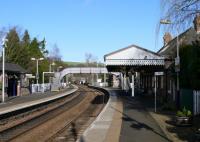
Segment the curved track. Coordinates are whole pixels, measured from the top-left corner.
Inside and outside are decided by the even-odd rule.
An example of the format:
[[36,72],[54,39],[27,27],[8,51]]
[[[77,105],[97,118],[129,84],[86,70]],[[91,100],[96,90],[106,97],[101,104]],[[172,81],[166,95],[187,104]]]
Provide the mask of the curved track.
[[[86,128],[90,123],[98,114],[102,108],[102,103],[101,99],[103,95],[102,93],[92,89],[83,86],[79,86],[79,90],[68,98],[68,97],[58,102],[54,102],[54,105],[47,106],[46,109],[39,109],[35,112],[27,116],[23,117],[18,120],[19,122],[12,126],[8,127],[0,128],[0,141],[38,141],[56,141],[65,140],[75,141],[83,130],[83,126]],[[66,136],[65,133],[67,131],[73,132],[72,137]]]

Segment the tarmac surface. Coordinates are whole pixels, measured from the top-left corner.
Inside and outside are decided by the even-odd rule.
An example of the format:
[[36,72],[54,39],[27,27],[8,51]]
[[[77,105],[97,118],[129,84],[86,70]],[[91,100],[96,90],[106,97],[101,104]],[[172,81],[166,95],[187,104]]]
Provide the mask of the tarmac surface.
[[120,97],[121,100],[122,98],[123,104],[123,109],[122,126],[121,131],[120,142],[148,142],[146,141],[153,142],[168,142],[170,141],[163,132],[159,126],[156,122],[151,116],[146,109],[137,98],[130,97],[126,96],[122,96],[124,95],[123,93]]
[[120,90],[116,90],[108,89],[108,90],[110,94],[110,98],[107,104],[101,113],[98,117],[90,126],[84,133],[80,140],[77,141],[80,142],[133,142],[166,142],[170,141],[159,126],[157,122],[153,119],[148,111],[142,103],[136,98],[128,97],[124,92]]

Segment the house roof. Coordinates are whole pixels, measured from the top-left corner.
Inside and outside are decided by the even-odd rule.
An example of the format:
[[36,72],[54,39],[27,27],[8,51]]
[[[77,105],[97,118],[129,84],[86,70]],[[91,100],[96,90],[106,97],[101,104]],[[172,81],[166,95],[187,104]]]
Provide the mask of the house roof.
[[108,54],[104,55],[104,59],[108,56],[109,56],[116,53],[126,50],[130,48],[134,48],[132,47],[137,48],[146,52],[152,53],[153,54],[157,56],[161,56],[159,54],[149,50],[133,44],[131,45],[130,45],[124,48],[122,48],[118,50],[112,52]]
[[[178,35],[179,40],[179,44],[191,44],[193,40],[194,40],[196,36],[196,32],[194,28],[192,27],[191,27],[182,33]],[[169,52],[174,53],[176,52],[176,48],[173,48],[176,46],[177,42],[177,36],[175,37],[167,44],[157,51],[157,54],[163,55],[162,54],[166,55]]]
[[[5,63],[5,70],[6,72],[19,73],[27,73],[27,71],[19,65],[17,64],[9,63]],[[2,71],[2,63],[0,63],[0,71]]]
[[117,65],[132,66],[139,66],[156,65],[164,65],[164,57],[163,57],[158,54],[154,52],[143,48],[136,45],[131,45],[129,46],[116,51],[110,53],[105,55],[104,58],[105,61],[107,66],[110,65],[119,66]]

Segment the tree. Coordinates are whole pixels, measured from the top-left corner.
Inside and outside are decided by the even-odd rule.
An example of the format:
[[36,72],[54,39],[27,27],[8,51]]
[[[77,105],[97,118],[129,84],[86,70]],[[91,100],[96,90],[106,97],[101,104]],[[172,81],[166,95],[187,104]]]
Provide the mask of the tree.
[[92,54],[90,53],[85,53],[85,58],[87,66],[89,66],[92,56]]
[[54,44],[54,45],[51,50],[50,53],[49,58],[51,59],[49,60],[57,61],[61,61],[61,57],[62,57],[60,53],[60,49],[58,48],[57,44]]
[[6,37],[7,39],[5,50],[5,54],[6,62],[19,63],[19,59],[17,55],[19,55],[21,53],[20,44],[20,39],[17,32],[15,27],[11,29],[10,29]]
[[90,53],[85,53],[85,58],[87,66],[95,66],[95,64],[96,64],[98,59],[96,59],[98,58]]
[[30,40],[31,42],[30,38],[30,34],[29,36],[28,30],[25,30],[24,35],[22,39],[22,44],[25,46],[29,46],[30,44]]
[[171,29],[176,28],[178,27],[184,29],[184,30],[190,26],[195,16],[200,13],[200,0],[161,0],[161,9],[162,13],[161,15],[161,19],[168,19],[172,21],[174,23],[172,24],[171,25]]
[[6,36],[7,40],[5,50],[5,54],[6,62],[11,63],[19,64],[20,65],[25,68],[27,68],[29,63],[29,54],[28,47],[30,43],[30,38],[27,30],[26,30],[22,39],[22,41],[20,41],[20,38],[18,33],[16,29],[16,27],[14,27],[10,29]]
[[45,37],[40,43],[39,41],[39,46],[40,50],[43,55],[43,56],[47,56],[48,52],[49,54],[48,50],[46,50],[45,46],[46,48],[46,42]]
[[[3,38],[6,36],[6,27],[5,29],[4,27],[0,29],[0,44],[3,44],[2,43]],[[0,48],[0,52],[2,49],[2,48]],[[0,54],[0,56],[1,56],[1,55]],[[1,45],[0,46],[1,47]]]
[[31,41],[30,36],[28,32],[28,30],[25,30],[21,43],[21,47],[23,51],[21,54],[21,57],[24,59],[21,59],[22,65],[23,67],[27,69],[30,65],[30,51],[29,53],[30,41]]
[[0,29],[0,39],[2,43],[2,39],[6,36],[6,28],[4,27]]
[[35,38],[31,41],[29,49],[30,53],[31,58],[32,57],[39,58],[43,57],[43,55],[41,51],[40,50],[40,46],[39,48],[40,44],[38,40],[37,39],[37,38]]
[[32,57],[33,58],[39,58],[44,57],[40,50],[39,46],[39,42],[38,42],[37,38],[34,38],[31,42],[29,48],[29,57],[28,61],[30,62],[28,69],[30,71],[34,73],[35,73],[36,68],[35,63],[35,62],[30,61]]

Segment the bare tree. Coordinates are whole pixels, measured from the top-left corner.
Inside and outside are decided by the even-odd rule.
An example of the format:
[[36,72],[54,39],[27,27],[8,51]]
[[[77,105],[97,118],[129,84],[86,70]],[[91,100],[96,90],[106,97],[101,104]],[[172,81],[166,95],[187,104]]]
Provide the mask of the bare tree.
[[87,66],[89,66],[92,56],[92,54],[90,53],[85,53],[85,58]]
[[[6,29],[5,28],[1,28],[0,31],[0,53],[2,50],[1,46],[3,38],[6,36]],[[1,53],[0,55],[1,57]]]
[[170,27],[173,31],[173,29],[178,27],[179,28],[184,30],[190,26],[191,26],[193,20],[196,15],[200,13],[200,0],[161,0],[161,19],[168,19],[172,21],[172,24],[170,24]]
[[60,50],[57,45],[58,44],[54,44],[49,54],[49,58],[56,61],[61,61],[62,55],[61,57]]
[[6,29],[4,27],[0,29],[0,39],[2,39],[6,34]]
[[98,58],[92,54],[90,53],[85,53],[85,58],[87,66],[93,65],[97,62]]

